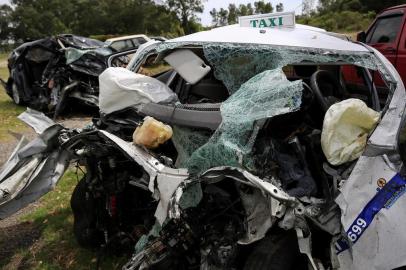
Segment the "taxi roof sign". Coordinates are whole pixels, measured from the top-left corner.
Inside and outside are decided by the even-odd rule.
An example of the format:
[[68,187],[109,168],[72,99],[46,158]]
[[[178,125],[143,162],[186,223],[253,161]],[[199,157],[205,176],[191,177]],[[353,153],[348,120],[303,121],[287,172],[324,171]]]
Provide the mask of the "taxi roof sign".
[[290,27],[290,28],[295,26],[295,12],[282,12],[280,13],[274,13],[262,14],[247,16],[239,17],[239,24],[241,27],[264,28],[271,28]]

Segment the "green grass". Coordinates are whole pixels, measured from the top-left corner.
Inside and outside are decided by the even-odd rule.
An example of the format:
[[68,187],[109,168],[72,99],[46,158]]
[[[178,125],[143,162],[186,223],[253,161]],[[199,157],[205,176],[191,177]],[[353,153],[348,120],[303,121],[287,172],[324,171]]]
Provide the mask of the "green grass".
[[[27,130],[28,128],[25,124],[15,117],[24,111],[25,111],[25,107],[15,105],[11,99],[6,93],[2,86],[0,86],[0,142],[10,141],[13,137],[9,133],[9,131],[21,133]],[[0,54],[0,78],[6,81],[8,77],[7,60],[7,54],[2,53],[4,54]]]
[[[75,173],[74,169],[69,169],[53,191],[41,198],[40,205],[33,212],[26,215],[21,218],[22,224],[29,224],[31,231],[38,232],[38,236],[34,244],[29,247],[23,248],[17,248],[15,252],[8,258],[0,262],[0,269],[13,269],[18,267],[24,269],[95,269],[97,260],[97,252],[81,248],[77,243],[73,234],[73,217],[70,206],[70,198],[73,190],[77,183],[78,179]],[[103,256],[101,263],[101,269],[120,269],[122,265],[128,258],[109,257]]]

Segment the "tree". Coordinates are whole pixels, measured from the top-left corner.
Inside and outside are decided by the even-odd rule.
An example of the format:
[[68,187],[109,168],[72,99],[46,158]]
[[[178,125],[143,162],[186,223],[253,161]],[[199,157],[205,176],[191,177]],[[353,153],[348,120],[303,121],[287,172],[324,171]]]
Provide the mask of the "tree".
[[284,10],[284,8],[283,3],[280,3],[276,5],[276,11],[279,12],[283,12]]
[[0,45],[8,41],[10,37],[11,29],[12,26],[10,22],[12,10],[10,6],[6,5],[0,5]]
[[210,14],[212,17],[212,25],[215,27],[228,25],[229,19],[229,13],[227,9],[220,8],[220,9],[218,12],[214,7],[211,12],[210,10]]
[[219,15],[217,10],[215,9],[217,8],[214,8],[209,12],[212,18],[212,26],[216,27],[219,26]]
[[218,11],[219,17],[219,24],[220,26],[224,26],[228,24],[228,14],[229,16],[228,10],[221,8],[219,12]]
[[[254,9],[251,3],[246,4],[240,4],[237,8],[235,4],[229,4],[228,9],[221,8],[219,11],[214,8],[209,12],[212,18],[212,25],[216,27],[219,26],[223,26],[229,24],[233,24],[238,22],[238,17],[256,14],[271,13],[273,10],[271,3],[266,3],[262,0],[260,1],[254,2]],[[283,3],[279,3],[280,7],[283,11]]]
[[238,22],[238,15],[239,11],[235,4],[229,4],[228,9],[228,24],[234,24]]
[[305,16],[310,16],[314,8],[315,0],[303,0],[302,3],[302,14]]
[[16,6],[11,16],[13,26],[14,24],[13,35],[15,40],[39,39],[54,34],[70,32],[70,30],[63,21],[64,15],[68,16],[69,10],[68,4],[61,0],[48,1],[44,0],[39,0],[25,1],[19,0],[21,1],[11,1]]
[[204,8],[202,4],[201,0],[167,0],[167,5],[171,11],[175,12],[180,20],[181,24],[182,27],[185,33],[188,34],[192,32],[191,26],[191,22],[195,22],[198,20],[196,16],[196,13],[202,13]]
[[367,11],[374,11],[377,13],[381,11],[386,8],[397,5],[403,4],[406,2],[403,0],[387,0],[383,1],[365,0],[359,0],[360,3],[362,7],[362,11],[366,12]]
[[266,3],[262,0],[260,1],[254,2],[255,12],[255,14],[264,14],[273,12],[273,8],[271,3],[270,2]]
[[318,9],[321,14],[324,14],[328,12],[349,11],[353,11],[366,13],[372,11],[377,13],[384,9],[388,7],[397,5],[404,4],[404,0],[387,0],[383,1],[369,0],[319,0],[319,4]]
[[213,8],[213,9],[209,11],[211,18],[211,25],[215,27],[218,26],[219,22],[217,9]]
[[[86,36],[93,35],[120,35],[144,33],[154,35],[164,35],[172,37],[185,34],[176,13],[164,5],[156,5],[153,0],[72,0],[68,1],[62,0],[11,0],[14,8],[11,12],[11,17],[10,21],[12,36],[15,40],[22,41],[29,39],[37,39],[52,35],[63,33],[72,33]],[[200,24],[189,21],[189,27],[192,31],[196,31],[200,30]]]
[[246,4],[248,5],[240,4],[239,7],[238,16],[243,16],[252,15],[254,14],[254,10],[251,4],[251,3]]

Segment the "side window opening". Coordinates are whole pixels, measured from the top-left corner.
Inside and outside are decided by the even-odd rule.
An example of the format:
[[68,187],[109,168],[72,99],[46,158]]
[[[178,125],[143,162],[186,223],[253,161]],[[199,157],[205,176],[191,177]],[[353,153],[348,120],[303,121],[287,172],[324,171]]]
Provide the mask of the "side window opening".
[[139,37],[137,38],[132,39],[133,42],[136,47],[137,47],[147,42],[144,38]]
[[[317,73],[319,74],[317,78],[319,85],[321,98],[326,99],[327,105],[326,111],[330,105],[348,98],[356,98],[364,101],[371,108],[380,109],[373,104],[371,94],[371,88],[363,79],[358,67],[351,65],[328,65],[306,64],[288,65],[282,68],[288,80],[293,81],[301,79],[308,87],[312,88],[312,79],[316,80],[313,75]],[[154,77],[164,82],[178,95],[180,102],[184,104],[203,103],[217,103],[225,101],[230,95],[224,83],[216,78],[214,68],[195,84],[188,83],[178,74],[173,69],[169,64],[164,61],[165,56],[153,54],[146,58],[144,62],[137,72],[145,75]],[[371,72],[378,93],[380,104],[382,109],[388,96],[388,90],[383,82],[379,82],[379,72]],[[187,48],[202,59],[207,65],[208,62],[204,55],[203,50],[199,48]],[[321,123],[324,116],[318,110],[317,115]]]
[[117,41],[112,43],[111,46],[114,49],[118,51],[123,51],[128,50],[134,48],[134,46],[131,40],[120,40],[122,41]]
[[125,45],[123,41],[115,41],[117,42],[113,42],[111,45],[111,47],[117,51],[121,51],[124,47]]
[[153,54],[148,56],[138,70],[137,73],[152,77],[154,77],[162,73],[171,70],[173,68],[162,59],[157,59],[157,54]]
[[[369,94],[368,86],[364,80],[362,73],[362,69],[358,67],[350,65],[344,65],[341,69],[342,79],[346,86],[348,92],[351,97],[355,98],[359,98],[366,101]],[[369,70],[375,87],[377,92],[380,108],[383,108],[387,100],[389,93],[389,89],[384,82],[379,72],[374,70]],[[372,105],[367,103],[370,107]]]
[[401,24],[403,20],[403,15],[397,15],[399,16],[384,17],[377,20],[375,24],[371,30],[367,35],[366,41],[371,44],[382,43],[391,43],[395,42],[398,35],[398,33],[401,28]]

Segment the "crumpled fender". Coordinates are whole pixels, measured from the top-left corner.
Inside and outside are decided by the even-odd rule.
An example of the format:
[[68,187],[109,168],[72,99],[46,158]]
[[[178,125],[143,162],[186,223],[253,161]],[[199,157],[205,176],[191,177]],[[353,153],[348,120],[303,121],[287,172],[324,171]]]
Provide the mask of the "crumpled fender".
[[68,152],[59,148],[58,136],[63,127],[55,123],[44,115],[33,110],[28,110],[19,117],[24,121],[35,129],[39,133],[38,137],[25,145],[25,140],[23,137],[8,160],[3,166],[0,171],[0,219],[6,218],[26,206],[30,203],[35,201],[54,188],[57,183],[63,175],[69,165],[70,157]]

